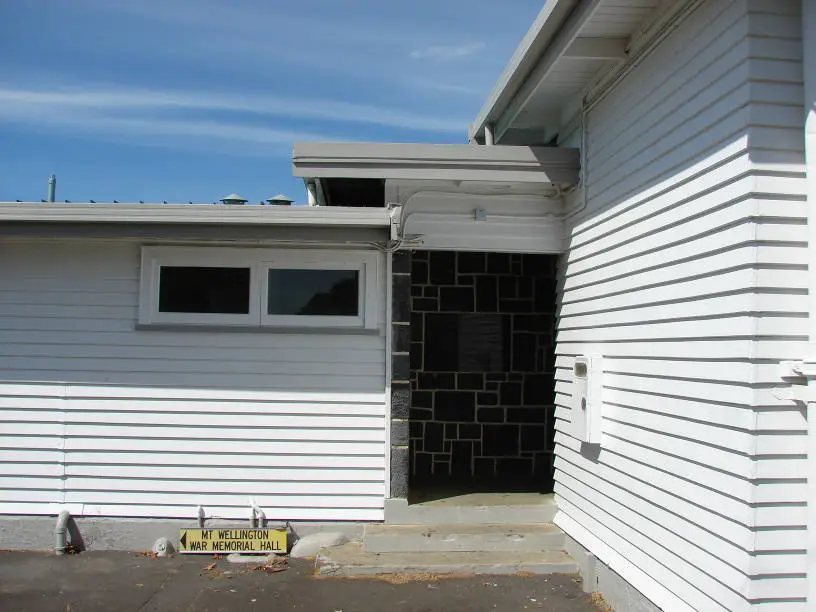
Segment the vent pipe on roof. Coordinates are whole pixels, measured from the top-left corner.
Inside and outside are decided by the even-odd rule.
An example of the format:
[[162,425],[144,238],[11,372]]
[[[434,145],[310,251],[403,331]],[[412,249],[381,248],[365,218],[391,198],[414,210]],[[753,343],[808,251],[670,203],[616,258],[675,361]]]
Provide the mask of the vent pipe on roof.
[[265,200],[268,205],[273,205],[288,206],[292,204],[293,200],[289,198],[282,194],[279,194],[275,196]]
[[235,205],[242,205],[247,203],[249,201],[244,198],[234,193],[220,199],[220,202],[224,204]]
[[56,184],[56,178],[53,174],[49,176],[48,185],[48,193],[47,202],[55,202]]

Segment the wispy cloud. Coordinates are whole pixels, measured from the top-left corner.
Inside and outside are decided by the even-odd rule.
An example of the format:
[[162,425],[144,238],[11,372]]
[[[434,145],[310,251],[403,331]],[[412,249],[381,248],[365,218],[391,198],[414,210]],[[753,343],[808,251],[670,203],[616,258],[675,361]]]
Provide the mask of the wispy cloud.
[[[440,109],[454,107],[444,95],[464,93],[474,83],[489,85],[500,72],[506,57],[492,52],[499,45],[506,22],[493,17],[507,11],[489,1],[455,0],[434,4],[433,10],[417,10],[412,4],[403,5],[372,0],[345,3],[334,0],[307,0],[268,2],[261,0],[172,0],[140,0],[136,1],[74,0],[64,29],[71,42],[71,53],[81,52],[83,56],[99,57],[103,54],[127,64],[139,65],[159,76],[174,70],[189,84],[212,74],[214,82],[227,83],[217,75],[227,75],[232,83],[252,81],[278,84],[287,95],[306,97],[312,93],[329,99],[340,90],[350,96],[373,89],[378,100],[397,105],[407,96]],[[495,21],[489,45],[467,34],[481,18]],[[463,12],[474,21],[460,20],[451,45],[452,28],[443,14]],[[445,87],[414,86],[422,78],[452,85]],[[478,109],[477,103],[465,109],[467,124]],[[111,78],[144,79],[144,75],[136,72]],[[474,11],[459,11],[456,6],[471,7]],[[0,57],[0,72],[8,71]],[[479,53],[489,47],[492,53]]]
[[[51,130],[93,137],[100,140],[174,148],[184,150],[211,150],[248,155],[288,154],[292,141],[301,140],[321,141],[340,140],[355,140],[353,125],[368,124],[426,133],[464,133],[465,119],[444,119],[390,108],[331,101],[287,98],[261,94],[235,96],[206,90],[166,90],[107,87],[71,88],[51,91],[0,86],[0,121],[28,127],[38,131]],[[297,129],[298,124],[309,124],[306,129]]]
[[460,133],[466,124],[466,117],[442,118],[408,112],[398,109],[326,100],[289,98],[267,95],[226,95],[215,91],[106,88],[75,88],[50,91],[32,89],[0,88],[0,118],[20,107],[30,112],[36,109],[45,110],[79,110],[124,113],[198,111],[228,113],[247,113],[258,116],[319,120],[338,125],[353,123],[368,124],[425,132]]
[[[199,65],[228,66],[233,73],[271,74],[291,66],[300,66],[325,76],[345,75],[363,82],[371,80],[399,82],[398,76],[408,68],[407,54],[413,46],[440,39],[448,30],[440,21],[401,18],[399,10],[412,11],[385,3],[374,10],[360,1],[355,8],[336,1],[304,0],[297,2],[224,2],[220,0],[141,0],[137,2],[100,0],[74,0],[90,14],[124,17],[131,27],[159,38],[163,32],[172,35],[172,44],[153,44],[135,45],[102,32],[103,45],[115,47],[118,52],[163,57],[173,61],[194,62]],[[392,27],[395,19],[401,24],[399,28]],[[92,44],[99,45],[98,35]]]
[[485,90],[473,86],[469,86],[451,82],[444,82],[439,80],[421,77],[409,77],[404,79],[405,84],[412,88],[434,92],[461,94],[465,96],[477,96],[480,98],[485,95]]
[[[100,193],[100,185],[113,184],[122,199],[122,185],[131,185],[130,199],[146,197],[144,185],[154,185],[155,195],[166,197],[167,185],[178,184],[184,201],[192,187],[207,194],[226,190],[251,191],[250,184],[265,192],[269,183],[286,192],[295,182],[286,159],[293,140],[343,140],[465,142],[467,126],[519,38],[540,9],[541,0],[456,0],[397,3],[378,0],[230,0],[45,0],[49,17],[43,21],[42,2],[10,2],[4,41],[13,52],[0,55],[0,140],[15,149],[15,155],[0,167],[0,184],[40,184],[39,176],[54,171],[80,179],[82,192]],[[222,154],[249,156],[238,163],[219,163]],[[131,145],[156,147],[146,155],[130,150]],[[479,33],[490,30],[489,40]]]
[[428,46],[413,50],[409,56],[414,59],[423,59],[441,61],[445,61],[458,60],[472,56],[486,47],[485,42],[476,42],[472,43],[457,45],[436,45]]
[[26,124],[34,131],[58,132],[95,138],[101,141],[135,145],[146,145],[188,151],[205,151],[251,156],[289,155],[292,142],[299,140],[331,141],[335,139],[332,135],[310,132],[278,130],[255,125],[241,125],[219,121],[202,121],[180,120],[160,117],[138,118],[107,116],[76,109],[53,109],[45,113],[41,108],[4,105],[0,112],[0,122],[4,119]]

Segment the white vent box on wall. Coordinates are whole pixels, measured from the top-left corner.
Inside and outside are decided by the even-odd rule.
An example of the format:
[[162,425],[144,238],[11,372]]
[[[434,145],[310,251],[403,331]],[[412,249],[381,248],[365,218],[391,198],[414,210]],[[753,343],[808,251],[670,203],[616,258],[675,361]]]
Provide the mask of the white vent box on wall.
[[603,385],[602,380],[603,372],[601,356],[579,356],[575,358],[572,375],[573,379],[572,396],[572,434],[583,443],[600,444],[602,431],[601,420],[601,410]]

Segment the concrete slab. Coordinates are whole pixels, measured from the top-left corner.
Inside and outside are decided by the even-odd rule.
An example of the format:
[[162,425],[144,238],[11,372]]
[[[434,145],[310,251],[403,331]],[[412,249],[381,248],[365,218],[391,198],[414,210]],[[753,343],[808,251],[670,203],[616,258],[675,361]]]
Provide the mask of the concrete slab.
[[363,550],[361,543],[352,542],[324,550],[317,556],[316,568],[318,575],[347,576],[359,576],[385,574],[493,574],[502,575],[522,573],[529,574],[576,574],[578,570],[576,562],[563,551],[547,551],[536,553],[473,552],[370,553]]
[[472,493],[463,495],[456,495],[433,500],[410,504],[404,499],[387,499],[385,505],[385,522],[389,524],[416,525],[489,524],[524,524],[552,522],[557,509],[553,494],[519,493]]
[[441,579],[435,576],[422,576],[404,580],[395,575],[387,580],[373,579],[347,580],[313,576],[314,562],[290,559],[288,571],[270,574],[207,555],[156,559],[123,552],[92,552],[61,557],[50,554],[23,552],[0,552],[0,610],[19,612],[176,612],[225,612],[261,610],[330,612],[334,611],[449,612],[598,612],[574,576],[476,576]]
[[417,505],[428,507],[488,507],[499,506],[503,507],[526,506],[537,506],[554,504],[554,495],[537,493],[521,492],[503,492],[497,493],[473,492],[475,493],[453,494],[421,502]]
[[482,524],[472,525],[394,525],[371,524],[365,527],[363,545],[364,551],[381,553],[394,552],[536,552],[547,550],[563,550],[565,542],[564,531],[551,523],[511,525]]
[[[166,537],[177,548],[179,529],[197,527],[196,518],[184,519],[133,519],[72,516],[69,526],[73,543],[83,550],[142,551],[150,550],[157,538]],[[54,546],[54,530],[56,517],[9,516],[0,516],[0,549],[15,550],[52,550]],[[291,521],[292,533],[291,542],[311,534],[329,531],[335,532],[340,531],[349,539],[361,539],[363,530],[363,523],[353,522],[303,522]],[[244,522],[233,520],[207,519],[206,528],[231,528],[248,526],[249,521]]]
[[583,579],[582,583],[584,592],[600,594],[611,609],[623,612],[660,612],[660,608],[647,598],[624,579],[571,537],[567,536],[565,540],[565,548],[576,559]]
[[304,558],[315,557],[321,548],[341,545],[349,540],[342,532],[325,532],[323,533],[311,534],[303,537],[298,540],[291,549],[290,554],[293,558]]

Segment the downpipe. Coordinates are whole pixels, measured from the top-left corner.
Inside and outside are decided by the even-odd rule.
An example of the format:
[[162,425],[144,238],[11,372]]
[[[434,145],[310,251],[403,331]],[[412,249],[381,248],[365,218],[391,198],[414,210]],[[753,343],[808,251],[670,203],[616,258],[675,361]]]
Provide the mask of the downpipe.
[[67,527],[71,514],[66,510],[62,510],[58,516],[55,529],[55,553],[59,556],[65,555],[67,546]]
[[265,514],[261,508],[252,500],[250,503],[251,510],[250,515],[250,524],[251,528],[265,528],[266,520]]

